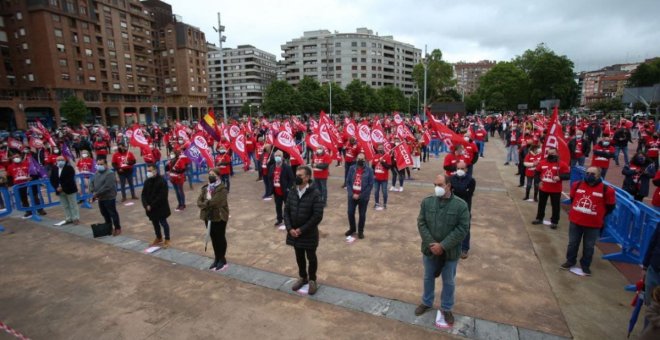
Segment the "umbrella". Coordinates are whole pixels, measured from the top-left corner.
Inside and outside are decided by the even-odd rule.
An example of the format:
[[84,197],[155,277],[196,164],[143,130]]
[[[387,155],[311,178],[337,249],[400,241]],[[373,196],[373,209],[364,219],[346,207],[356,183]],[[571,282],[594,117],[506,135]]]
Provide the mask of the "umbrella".
[[628,339],[631,334],[638,319],[639,314],[644,301],[644,279],[642,279],[636,283],[637,290],[636,294],[632,302],[632,306],[634,306],[633,311],[631,317],[629,321],[628,330]]

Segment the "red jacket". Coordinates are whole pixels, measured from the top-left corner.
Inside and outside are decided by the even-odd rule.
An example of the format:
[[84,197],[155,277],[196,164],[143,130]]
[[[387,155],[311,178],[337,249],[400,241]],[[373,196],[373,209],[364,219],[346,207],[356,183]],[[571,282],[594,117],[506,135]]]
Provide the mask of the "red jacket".
[[249,137],[251,138],[246,138],[245,142],[245,146],[246,152],[251,153],[249,152],[254,152],[257,145],[256,140],[254,137]]
[[218,154],[215,159],[216,166],[218,166],[220,174],[221,175],[229,175],[231,171],[231,157],[228,152],[223,154]]
[[609,154],[614,154],[615,150],[614,146],[608,145],[610,146],[604,147],[599,143],[594,146],[592,159],[591,166],[607,169],[609,168],[610,160],[612,158],[608,158],[596,155],[597,152],[605,152]]
[[383,163],[391,167],[392,161],[391,163],[391,158],[392,158],[390,154],[386,154],[380,155],[377,154],[374,158],[372,162],[372,166],[374,170],[375,181],[387,181],[389,177],[389,171],[387,167]]
[[9,166],[7,170],[8,176],[12,178],[14,185],[23,183],[28,182],[31,178],[29,171],[29,161],[26,157],[24,160],[19,163],[12,162]]
[[542,159],[536,167],[536,171],[540,173],[541,182],[540,183],[539,189],[547,193],[562,193],[562,180],[556,181],[555,182],[554,177],[558,177],[562,175],[570,174],[570,170],[568,166],[565,162],[550,162],[546,159]]
[[[327,179],[329,176],[329,166],[332,163],[332,158],[327,152],[320,156],[315,153],[312,159],[314,178],[319,179]],[[329,165],[325,169],[319,169],[314,166],[318,164],[324,164]]]
[[112,157],[112,166],[120,173],[127,172],[131,172],[136,161],[135,157],[132,152],[128,151],[123,152],[125,153],[115,152]]
[[80,158],[77,163],[76,166],[79,172],[85,174],[89,174],[93,173],[93,168],[94,168],[93,164],[94,160],[90,157],[86,157],[84,158]]
[[348,142],[345,146],[345,154],[344,158],[345,162],[350,163],[355,162],[355,158],[357,157],[359,148],[358,144],[352,145]]
[[526,155],[523,165],[525,166],[525,176],[528,177],[532,177],[536,174],[535,173],[536,166],[541,160],[543,157],[541,153],[539,151],[539,153],[535,155],[530,152]]
[[445,156],[443,166],[448,176],[452,175],[455,171],[457,162],[461,160],[462,160],[469,166],[471,163],[471,155],[457,155],[453,153],[449,153]]
[[607,211],[606,206],[615,206],[615,190],[612,188],[606,188],[602,182],[592,187],[587,184],[583,181],[578,181],[572,185],[570,197],[572,201],[569,219],[574,224],[585,227],[598,228],[602,228],[604,224],[604,219]]
[[97,155],[102,155],[104,156],[108,154],[108,143],[105,141],[96,141],[95,143],[94,141],[93,147]]
[[185,174],[186,168],[189,162],[190,162],[188,158],[184,155],[180,155],[178,158],[170,160],[168,166],[168,173],[170,181],[174,184],[183,184],[185,181]]
[[475,135],[474,140],[477,141],[483,142],[485,140],[486,132],[485,130],[480,128],[475,131],[474,134]]

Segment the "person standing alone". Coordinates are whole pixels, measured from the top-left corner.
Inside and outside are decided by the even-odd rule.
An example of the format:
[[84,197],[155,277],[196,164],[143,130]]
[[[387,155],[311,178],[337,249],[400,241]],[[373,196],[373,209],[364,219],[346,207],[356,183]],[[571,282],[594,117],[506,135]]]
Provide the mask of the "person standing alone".
[[51,186],[55,189],[65,213],[65,224],[69,224],[72,223],[77,225],[79,222],[79,209],[76,196],[78,191],[75,179],[75,171],[73,167],[67,163],[64,157],[60,155],[56,160],[56,167],[51,168],[50,179]]
[[[158,173],[156,164],[149,164],[147,167],[147,180],[145,181],[141,197],[142,204],[148,217],[151,221],[153,225],[156,237],[150,246],[161,246],[167,249],[170,245],[170,228],[167,219],[171,214],[168,198],[168,186],[166,180]],[[164,241],[161,231],[161,226],[164,234]]]

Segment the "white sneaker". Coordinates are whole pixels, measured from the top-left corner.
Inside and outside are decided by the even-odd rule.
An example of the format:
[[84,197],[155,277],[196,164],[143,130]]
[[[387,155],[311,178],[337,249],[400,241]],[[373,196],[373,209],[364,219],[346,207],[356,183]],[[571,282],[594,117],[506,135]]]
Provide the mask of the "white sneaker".
[[391,187],[390,187],[389,191],[393,192],[394,191],[399,191],[393,186]]
[[385,209],[381,206],[379,206],[374,210],[378,211],[382,211]]
[[404,190],[403,186],[402,188],[401,186],[398,191],[401,192],[405,191]]

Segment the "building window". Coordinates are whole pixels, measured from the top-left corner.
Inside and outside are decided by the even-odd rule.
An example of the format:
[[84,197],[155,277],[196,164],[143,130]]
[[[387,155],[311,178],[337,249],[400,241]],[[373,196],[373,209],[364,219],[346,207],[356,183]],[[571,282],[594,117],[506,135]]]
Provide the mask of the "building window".
[[25,59],[25,64],[30,65],[31,63],[31,59],[27,58],[29,59]]
[[90,76],[89,79],[91,82],[95,82],[96,81],[96,77],[92,76]]
[[66,67],[67,65],[67,60],[65,59],[59,59],[59,62],[60,66]]
[[63,35],[63,34],[62,30],[56,29],[54,31],[54,35],[57,37],[61,38]]
[[50,6],[55,7],[59,7],[59,0],[49,0],[49,2]]
[[68,80],[70,79],[70,75],[66,73],[62,73],[61,76],[62,79],[64,80]]
[[87,69],[90,70],[94,70],[94,64],[90,62],[88,62],[87,65]]
[[341,70],[341,66],[336,66],[336,70],[339,71]]
[[26,32],[24,28],[20,28],[19,31],[19,35],[24,36],[25,36]]
[[34,76],[31,72],[27,77],[29,81],[34,81]]
[[16,12],[15,16],[17,20],[22,20],[22,13],[20,12]]
[[357,42],[355,41],[354,40],[351,44],[352,47],[357,47]]
[[85,15],[87,14],[87,8],[83,6],[82,5],[79,9],[80,14]]
[[52,20],[55,22],[60,22],[60,16],[58,15],[52,14]]
[[118,90],[121,88],[120,84],[116,83],[113,84],[113,89]]
[[115,48],[115,45],[114,40],[108,40],[107,42],[107,46],[110,48]]
[[357,58],[352,58],[351,61],[353,63],[357,63]]
[[90,36],[84,35],[83,38],[84,43],[91,43],[91,39]]
[[73,1],[67,0],[66,0],[66,4],[65,2],[66,7],[66,11],[70,13],[75,13],[75,7]]
[[62,44],[56,44],[56,47],[59,52],[65,52],[65,46]]
[[85,49],[85,55],[89,57],[91,57],[93,54],[91,49]]
[[367,45],[367,43],[365,42],[361,42],[361,47],[366,47]]

